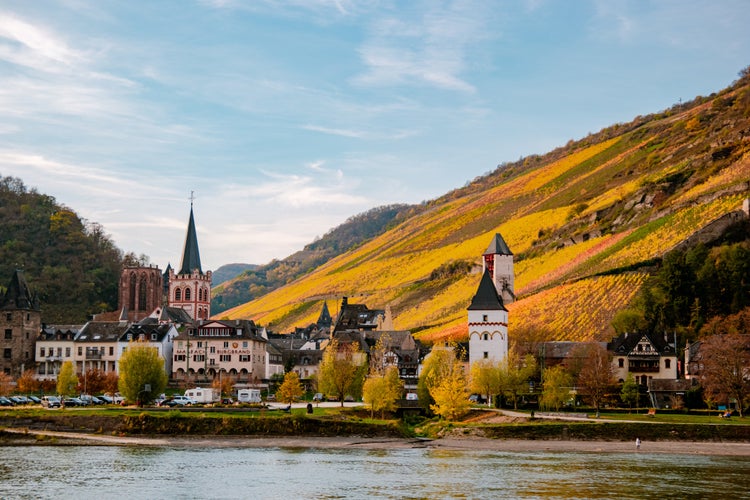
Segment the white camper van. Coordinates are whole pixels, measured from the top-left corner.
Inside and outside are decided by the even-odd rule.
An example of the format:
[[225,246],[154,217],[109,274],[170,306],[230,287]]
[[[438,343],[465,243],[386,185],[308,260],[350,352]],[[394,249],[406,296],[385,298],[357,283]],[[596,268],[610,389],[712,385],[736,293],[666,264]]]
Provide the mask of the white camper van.
[[239,389],[237,397],[238,402],[243,403],[261,403],[261,391],[258,389]]
[[186,397],[191,399],[196,403],[202,404],[219,402],[220,398],[220,392],[212,388],[194,388],[186,391],[185,394]]

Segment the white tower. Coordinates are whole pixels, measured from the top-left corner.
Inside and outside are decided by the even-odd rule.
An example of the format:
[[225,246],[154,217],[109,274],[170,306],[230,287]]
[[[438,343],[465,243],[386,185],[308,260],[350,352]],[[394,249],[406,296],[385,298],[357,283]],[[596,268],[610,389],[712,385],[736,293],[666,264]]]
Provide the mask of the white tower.
[[477,361],[487,359],[494,363],[503,362],[508,356],[508,312],[503,303],[512,302],[515,298],[513,291],[514,278],[512,253],[500,235],[496,234],[487,250],[483,255],[484,269],[483,275],[476,293],[468,310],[469,350],[469,358],[470,366]]

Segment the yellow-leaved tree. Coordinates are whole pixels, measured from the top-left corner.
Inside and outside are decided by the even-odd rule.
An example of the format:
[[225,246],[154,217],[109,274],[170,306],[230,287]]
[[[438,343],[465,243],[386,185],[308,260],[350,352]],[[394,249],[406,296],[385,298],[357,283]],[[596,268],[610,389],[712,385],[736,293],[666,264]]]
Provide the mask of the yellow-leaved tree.
[[120,360],[119,378],[118,387],[120,392],[126,400],[143,404],[151,403],[166,387],[168,378],[164,368],[164,360],[158,353],[156,348],[136,342],[130,342]]
[[467,382],[464,374],[463,365],[460,361],[454,360],[451,365],[450,371],[446,375],[439,383],[429,391],[435,403],[431,406],[431,410],[445,419],[450,420],[455,420],[466,414],[469,410],[471,405],[466,388]]
[[358,345],[352,343],[340,344],[337,339],[333,339],[326,347],[319,368],[319,390],[326,395],[332,395],[338,398],[343,408],[346,395],[357,399],[361,396],[364,376],[367,370],[367,366],[364,354],[359,349]]
[[471,367],[471,391],[478,394],[485,396],[488,406],[491,406],[493,397],[501,392],[501,367],[498,363],[494,363],[489,359],[482,359],[473,363]]
[[73,363],[70,361],[63,362],[63,364],[58,375],[57,382],[57,393],[63,396],[72,396],[76,393],[76,389],[79,382]]
[[289,371],[284,377],[283,383],[279,387],[276,396],[278,400],[284,403],[290,404],[300,397],[301,397],[304,391],[300,381],[298,373],[294,371]]
[[375,411],[380,411],[383,419],[386,411],[394,411],[397,407],[397,402],[401,397],[403,389],[403,383],[399,377],[398,368],[395,366],[388,366],[385,371],[384,375],[373,373],[365,380],[363,388],[363,399],[365,403],[370,406],[372,419]]
[[570,399],[570,391],[572,383],[572,377],[562,365],[557,365],[543,371],[542,380],[543,387],[540,401],[540,406],[544,409],[548,410],[553,409],[557,412],[563,404]]
[[461,355],[456,346],[435,345],[425,359],[419,376],[417,390],[419,400],[422,406],[429,412],[435,401],[432,395],[432,390],[451,374],[454,363]]

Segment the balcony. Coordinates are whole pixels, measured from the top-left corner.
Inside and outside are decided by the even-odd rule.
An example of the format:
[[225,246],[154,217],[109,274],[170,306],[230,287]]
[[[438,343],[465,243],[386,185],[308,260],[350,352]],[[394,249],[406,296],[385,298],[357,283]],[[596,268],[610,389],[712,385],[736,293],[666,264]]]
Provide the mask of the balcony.
[[85,358],[87,360],[101,360],[102,358],[102,353],[98,351],[86,351]]

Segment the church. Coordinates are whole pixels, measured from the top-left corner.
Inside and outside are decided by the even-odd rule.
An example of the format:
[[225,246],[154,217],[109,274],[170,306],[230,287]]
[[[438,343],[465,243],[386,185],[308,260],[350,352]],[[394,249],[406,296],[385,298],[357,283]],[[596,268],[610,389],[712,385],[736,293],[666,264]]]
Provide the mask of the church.
[[[185,313],[193,320],[205,320],[210,317],[212,272],[202,269],[193,209],[192,199],[180,269],[176,271],[169,265],[163,274],[157,266],[131,266],[123,268],[119,286],[119,299],[118,308],[120,321],[137,322],[149,316],[167,320],[172,316],[184,317]],[[101,315],[95,320],[106,320],[105,315]]]
[[508,355],[508,312],[504,305],[515,301],[514,283],[513,254],[500,234],[495,234],[489,246],[483,255],[483,274],[477,290],[468,309],[469,353],[469,365],[472,366],[475,362],[485,359],[495,363],[504,361]]

